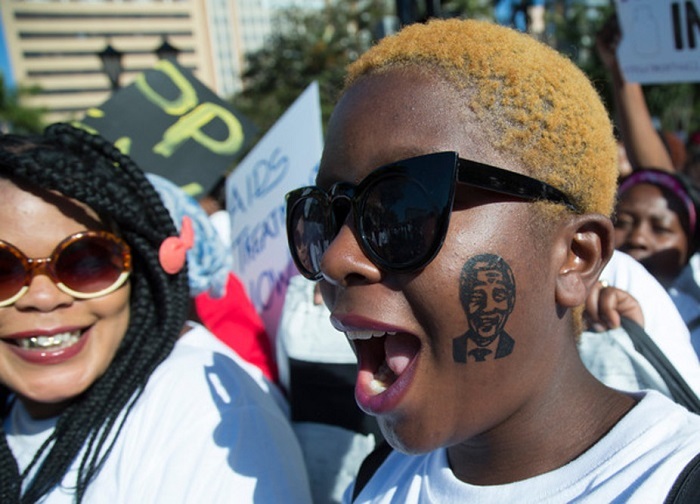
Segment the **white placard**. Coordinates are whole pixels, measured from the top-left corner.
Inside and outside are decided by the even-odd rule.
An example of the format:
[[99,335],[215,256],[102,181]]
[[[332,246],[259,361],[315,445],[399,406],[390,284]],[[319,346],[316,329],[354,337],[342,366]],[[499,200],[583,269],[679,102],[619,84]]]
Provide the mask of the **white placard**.
[[626,80],[643,84],[662,83],[695,82],[700,81],[700,0],[616,0],[616,7],[622,33],[622,40],[618,49],[618,56]]
[[295,188],[314,183],[322,150],[322,131],[320,101],[318,86],[315,81],[302,94],[239,165],[228,178],[226,186],[226,201],[231,220],[231,243],[234,260],[234,272],[246,286],[246,290],[262,319],[271,338],[275,336],[289,279],[298,272],[293,265],[288,248],[285,224],[285,194]]

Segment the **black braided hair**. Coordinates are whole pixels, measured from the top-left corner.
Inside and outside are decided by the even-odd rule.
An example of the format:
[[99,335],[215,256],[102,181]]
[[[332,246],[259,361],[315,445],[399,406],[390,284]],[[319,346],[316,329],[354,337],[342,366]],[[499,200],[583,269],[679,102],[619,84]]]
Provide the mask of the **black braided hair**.
[[[0,135],[0,177],[31,186],[55,191],[86,204],[108,222],[113,223],[132,250],[133,272],[131,278],[130,323],[126,334],[107,371],[86,391],[63,411],[58,419],[54,433],[36,455],[30,467],[39,466],[32,480],[23,484],[24,475],[20,475],[3,430],[0,439],[0,503],[35,502],[62,481],[70,466],[82,450],[75,486],[75,501],[81,502],[86,489],[108,455],[130,411],[153,371],[171,352],[188,312],[189,296],[186,270],[174,275],[165,274],[158,260],[159,246],[166,237],[176,235],[177,230],[156,191],[136,164],[103,138],[65,124],[53,124],[41,136]],[[12,391],[0,385],[0,403],[4,419],[9,413]]]

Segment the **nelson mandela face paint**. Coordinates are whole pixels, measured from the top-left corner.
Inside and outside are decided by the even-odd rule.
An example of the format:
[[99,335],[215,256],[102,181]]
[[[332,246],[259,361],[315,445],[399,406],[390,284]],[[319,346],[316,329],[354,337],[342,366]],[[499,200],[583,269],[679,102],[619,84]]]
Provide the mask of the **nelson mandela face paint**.
[[460,278],[460,297],[468,322],[468,331],[453,340],[453,358],[455,362],[465,363],[469,360],[477,362],[505,357],[511,353],[515,344],[514,339],[503,329],[515,303],[515,280],[511,269],[504,259],[494,254],[481,254],[471,258],[464,264]]

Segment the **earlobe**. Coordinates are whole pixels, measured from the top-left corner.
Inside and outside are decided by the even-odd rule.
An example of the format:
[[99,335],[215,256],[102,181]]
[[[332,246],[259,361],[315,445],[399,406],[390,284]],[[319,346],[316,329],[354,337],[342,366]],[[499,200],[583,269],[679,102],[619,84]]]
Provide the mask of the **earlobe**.
[[584,304],[590,290],[599,277],[602,270],[609,260],[613,252],[613,227],[610,219],[602,215],[594,214],[589,214],[576,217],[563,226],[560,237],[568,244],[567,251],[559,269],[556,290],[556,300],[559,305],[572,308]]

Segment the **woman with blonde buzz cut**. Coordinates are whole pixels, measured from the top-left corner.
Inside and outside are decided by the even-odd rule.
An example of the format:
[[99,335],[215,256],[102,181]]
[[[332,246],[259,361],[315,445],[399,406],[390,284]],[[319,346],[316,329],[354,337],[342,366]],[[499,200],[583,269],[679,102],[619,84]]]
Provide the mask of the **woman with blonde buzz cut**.
[[288,193],[287,210],[290,250],[302,275],[319,282],[334,327],[345,334],[359,358],[355,395],[359,408],[376,417],[391,449],[369,455],[370,466],[346,492],[345,502],[407,503],[506,502],[663,502],[685,468],[700,451],[700,419],[656,392],[623,393],[601,384],[583,366],[575,344],[582,327],[582,306],[613,251],[612,213],[616,188],[616,144],[607,112],[587,78],[568,59],[528,36],[491,23],[465,20],[439,20],[409,26],[380,42],[350,66],[346,85],[330,121],[316,185]]

